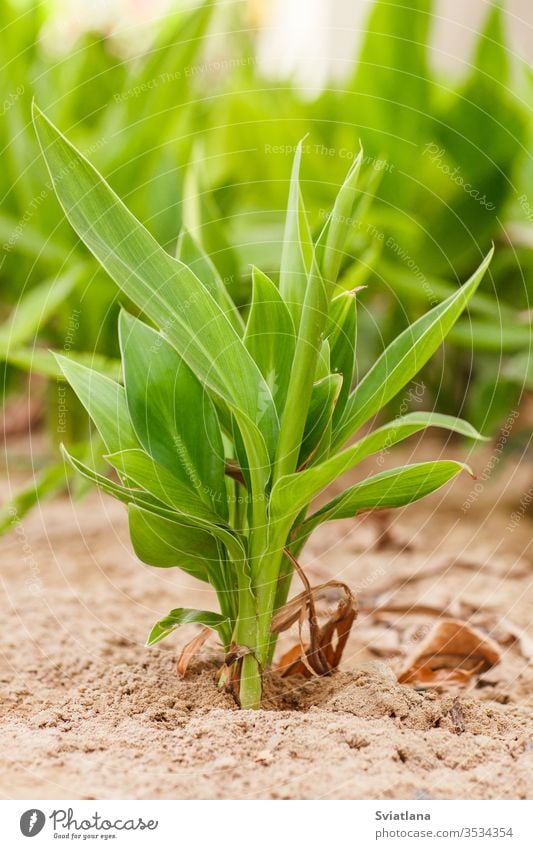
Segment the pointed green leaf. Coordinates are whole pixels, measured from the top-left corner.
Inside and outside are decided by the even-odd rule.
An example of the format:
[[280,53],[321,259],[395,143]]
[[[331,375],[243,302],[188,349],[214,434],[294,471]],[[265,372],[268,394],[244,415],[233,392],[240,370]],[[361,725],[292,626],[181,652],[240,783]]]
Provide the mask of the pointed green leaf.
[[220,566],[220,551],[216,541],[211,535],[199,528],[158,516],[131,503],[128,510],[130,536],[135,553],[144,562],[155,567],[178,567],[187,573],[203,581],[210,581],[210,572]]
[[169,256],[131,213],[93,167],[34,105],[34,121],[40,144],[58,197],[72,226],[114,280],[140,309],[160,328],[161,332],[176,349],[199,379],[256,425],[259,421],[270,450],[274,450],[278,430],[277,416],[270,392],[254,362],[227,317],[208,290],[187,266]]
[[149,493],[156,499],[182,515],[200,519],[217,524],[222,523],[223,518],[208,507],[191,487],[185,484],[166,468],[158,463],[141,449],[120,451],[106,456],[106,460],[127,480]]
[[334,446],[342,445],[356,430],[377,412],[407,384],[426,363],[441,343],[467,304],[469,299],[477,288],[492,258],[493,248],[471,278],[452,295],[412,324],[389,345],[349,397],[344,412],[334,436],[333,442]]
[[334,205],[328,217],[316,244],[316,258],[324,279],[331,284],[336,283],[344,255],[345,248],[352,223],[352,214],[357,199],[358,191],[357,184],[363,156],[362,148],[354,160],[342,185],[336,197]]
[[213,403],[195,376],[173,347],[159,333],[122,310],[119,323],[126,396],[131,421],[141,444],[148,454],[196,492],[201,499],[217,509],[223,517],[227,516],[224,474],[224,451],[218,418]]
[[292,168],[287,213],[283,241],[280,271],[280,292],[283,299],[286,303],[292,316],[295,328],[298,330],[312,262],[313,252],[313,243],[302,198],[299,175],[302,151],[302,140],[297,146]]
[[[89,467],[78,459],[69,454],[65,447],[61,445],[61,451],[67,462],[87,479],[98,486],[101,490],[125,504],[133,503],[158,516],[174,521],[184,521],[192,526],[202,528],[224,544],[229,555],[234,563],[242,565],[246,556],[243,539],[234,532],[220,524],[221,520],[216,514],[209,513],[203,503],[197,500],[193,491],[186,492],[184,487],[175,479],[169,481],[170,474],[160,466],[157,470],[163,481],[153,477],[153,470],[145,460],[150,460],[140,451],[122,452],[123,455],[135,455],[126,459],[118,454],[114,455],[114,465],[118,468],[128,468],[135,476],[144,479],[149,474],[152,489],[166,499],[172,498],[176,506],[182,494],[181,507],[173,506],[169,507],[168,503],[144,488],[138,483],[136,487],[119,485]],[[133,484],[138,482],[131,477]]]
[[322,441],[327,426],[331,421],[334,407],[342,385],[342,375],[334,374],[326,377],[316,383],[313,388],[298,461],[298,467],[311,458],[315,450]]
[[397,419],[372,432],[342,452],[317,465],[298,473],[281,478],[273,488],[271,496],[271,511],[274,516],[285,516],[288,512],[296,514],[309,503],[323,490],[343,474],[352,469],[365,458],[378,452],[387,452],[391,446],[428,427],[439,427],[462,435],[472,439],[483,440],[481,434],[467,422],[461,419],[442,414],[427,412],[413,412]]
[[213,296],[240,336],[242,336],[244,329],[243,321],[227,290],[223,280],[214,264],[197,241],[186,228],[183,228],[179,236],[176,254],[176,258],[189,267]]
[[[58,357],[65,356],[58,351],[29,347],[10,348],[6,354],[6,362],[28,372],[55,379],[64,379],[64,374],[59,364]],[[73,357],[77,363],[101,374],[115,382],[120,379],[122,372],[121,361],[98,354],[76,351]]]
[[218,633],[225,647],[228,647],[231,636],[231,624],[228,619],[214,612],[208,611],[201,611],[182,608],[178,608],[173,610],[164,618],[156,623],[153,627],[147,640],[147,646],[151,646],[157,643],[166,637],[179,626],[189,624],[199,624],[210,628]]
[[258,366],[271,391],[279,413],[283,412],[295,347],[295,336],[294,325],[289,311],[278,290],[272,281],[258,269],[254,267],[252,272],[253,288],[252,301],[244,339],[245,344]]
[[345,292],[334,298],[331,303],[327,337],[331,350],[331,370],[342,375],[343,381],[333,414],[333,427],[338,422],[343,412],[351,390],[355,366],[357,327],[357,310],[355,292]]
[[56,359],[62,372],[92,419],[108,450],[114,452],[130,448],[138,448],[139,444],[131,424],[125,394],[124,387],[98,372],[77,362],[72,358],[56,355]]
[[401,507],[419,500],[438,489],[463,470],[469,471],[468,467],[461,463],[453,461],[432,461],[388,470],[367,479],[351,487],[339,495],[310,517],[302,526],[299,534],[305,535],[320,523],[333,520],[352,517],[363,511],[369,510]]

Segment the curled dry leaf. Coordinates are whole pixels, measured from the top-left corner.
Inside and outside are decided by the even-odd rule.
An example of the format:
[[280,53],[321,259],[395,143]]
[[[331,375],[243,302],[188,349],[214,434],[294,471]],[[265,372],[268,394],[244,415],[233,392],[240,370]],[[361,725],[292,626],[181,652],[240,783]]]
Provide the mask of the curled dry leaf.
[[418,645],[407,660],[403,670],[398,677],[399,683],[467,683],[473,675],[487,670],[499,662],[501,658],[500,648],[495,642],[467,623],[452,619],[443,619],[435,624],[423,641]]
[[[299,621],[300,641],[281,658],[278,667],[284,677],[291,675],[301,674],[307,677],[329,675],[339,664],[353,623],[357,614],[355,599],[349,587],[344,583],[332,580],[323,583],[315,587],[311,587],[305,574],[295,559],[286,549],[285,554],[292,562],[306,588],[277,611],[272,620],[271,631],[278,634]],[[335,610],[323,625],[319,625],[315,602],[325,596],[329,597],[332,590],[340,591],[340,599]],[[310,640],[309,645],[304,645],[302,638],[302,627],[307,616]]]
[[183,647],[177,662],[177,671],[180,676],[184,678],[191,660],[198,651],[203,645],[211,633],[211,629],[205,626],[192,640]]

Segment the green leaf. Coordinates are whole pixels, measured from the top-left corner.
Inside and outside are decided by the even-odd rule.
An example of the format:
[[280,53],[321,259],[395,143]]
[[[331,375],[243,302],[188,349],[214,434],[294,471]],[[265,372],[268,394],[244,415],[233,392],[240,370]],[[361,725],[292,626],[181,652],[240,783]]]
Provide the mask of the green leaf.
[[299,328],[301,313],[307,289],[309,273],[311,269],[313,253],[313,244],[301,193],[299,176],[303,142],[301,140],[297,146],[292,168],[287,213],[282,245],[282,253],[280,271],[280,292],[292,316],[295,329]]
[[331,303],[327,337],[331,350],[330,361],[332,371],[342,375],[343,380],[333,414],[333,426],[338,422],[343,412],[351,390],[355,366],[357,330],[357,309],[355,292],[345,292],[334,298]]
[[[63,379],[64,375],[57,358],[63,356],[58,350],[47,350],[35,347],[20,347],[14,348],[10,347],[5,358],[8,363],[25,371],[54,379]],[[76,351],[74,355],[76,363],[91,369],[105,376],[115,382],[121,377],[122,369],[120,360],[97,354]]]
[[[142,488],[140,483],[135,487],[119,485],[89,467],[81,461],[69,454],[65,447],[61,446],[62,453],[68,463],[85,477],[106,493],[126,504],[133,503],[158,516],[180,522],[184,520],[189,524],[207,531],[224,544],[229,555],[234,563],[241,564],[245,560],[246,554],[242,538],[220,523],[220,518],[215,514],[209,512],[203,503],[198,500],[192,491],[186,492],[184,487],[163,468],[158,466],[157,472],[161,475],[161,481],[153,476],[153,469],[147,461],[151,460],[140,451],[122,452],[123,455],[135,455],[127,458],[119,454],[113,455],[114,464],[119,469],[127,469],[140,479],[145,479],[150,474],[150,487],[164,498],[175,500],[173,505],[169,508],[168,503],[146,489]],[[181,495],[181,507],[176,506]],[[134,483],[138,482],[131,478]]]
[[136,450],[127,450],[107,455],[106,460],[126,479],[150,493],[153,497],[181,515],[206,521],[215,524],[223,523],[223,518],[206,505],[192,488],[185,484],[166,468],[158,463],[142,450]]
[[337,374],[331,374],[314,384],[298,460],[298,467],[311,458],[314,452],[322,441],[328,424],[331,420],[335,404],[342,385],[342,376]]
[[231,630],[231,624],[228,619],[214,612],[208,611],[202,611],[183,608],[172,609],[169,614],[154,625],[149,635],[147,642],[147,646],[151,646],[157,643],[166,637],[179,626],[190,624],[199,624],[210,628],[218,633],[222,642],[225,646],[229,645]]
[[254,267],[252,272],[253,286],[253,296],[244,339],[245,344],[258,366],[272,393],[279,415],[283,411],[285,403],[295,347],[295,336],[294,325],[289,311],[278,290],[272,281],[258,269]]
[[277,416],[270,392],[254,362],[227,317],[208,290],[188,267],[168,255],[131,213],[93,167],[34,105],[34,122],[41,147],[58,197],[72,226],[109,274],[134,303],[155,323],[201,381],[254,424],[260,424],[270,451],[274,450],[278,428]]
[[442,414],[427,412],[413,412],[397,419],[372,432],[342,452],[317,465],[298,473],[281,478],[273,488],[271,496],[271,511],[274,516],[283,516],[290,513],[295,515],[323,490],[343,474],[352,469],[365,458],[380,451],[388,452],[389,447],[428,427],[439,427],[473,439],[484,440],[481,434],[466,421]]
[[119,327],[126,395],[130,418],[140,443],[149,455],[197,493],[202,500],[214,507],[223,517],[227,517],[226,493],[224,477],[224,451],[218,418],[213,403],[195,376],[173,347],[159,333],[122,310],[119,321]]
[[401,507],[414,502],[437,490],[462,471],[471,471],[464,464],[453,461],[431,461],[397,468],[385,471],[354,485],[339,495],[310,517],[301,527],[301,532],[304,536],[317,525],[326,521],[352,517],[363,511],[369,510]]
[[407,384],[426,363],[441,343],[465,307],[481,281],[493,255],[492,249],[471,278],[452,295],[409,326],[385,350],[349,397],[342,417],[333,438],[333,447],[341,445],[363,424],[377,412]]
[[56,355],[56,359],[64,376],[89,414],[109,451],[115,452],[130,448],[138,448],[139,443],[133,431],[129,416],[124,387],[98,372],[62,355]]
[[221,554],[217,542],[210,534],[199,528],[158,516],[131,503],[128,510],[130,536],[135,553],[144,562],[155,567],[178,567],[187,573],[205,582],[210,581],[210,573],[220,566]]
[[357,184],[363,156],[362,148],[354,160],[342,185],[336,197],[334,205],[328,217],[316,244],[316,258],[323,277],[331,284],[336,283],[344,256],[345,247],[352,224],[352,214],[357,198]]
[[243,333],[244,327],[242,319],[226,288],[225,284],[212,260],[197,241],[186,228],[182,228],[178,241],[176,253],[176,258],[189,267],[213,296],[241,337]]

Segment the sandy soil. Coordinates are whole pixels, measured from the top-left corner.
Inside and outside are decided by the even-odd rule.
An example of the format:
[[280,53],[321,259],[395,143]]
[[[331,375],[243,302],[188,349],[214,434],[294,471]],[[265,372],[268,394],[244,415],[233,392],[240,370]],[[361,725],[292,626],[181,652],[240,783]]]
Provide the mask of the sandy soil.
[[[264,711],[239,712],[230,698],[213,687],[218,648],[206,645],[184,681],[175,674],[175,651],[196,632],[186,630],[150,651],[143,646],[151,623],[176,605],[210,607],[210,591],[174,570],[157,570],[139,564],[129,548],[125,513],[119,504],[95,492],[75,505],[67,497],[45,505],[16,525],[14,533],[0,540],[3,606],[0,679],[2,748],[0,762],[1,798],[381,798],[385,799],[522,798],[533,796],[532,687],[531,644],[510,639],[508,622],[526,629],[533,612],[531,518],[518,504],[533,480],[531,462],[510,460],[495,467],[474,498],[473,481],[465,474],[443,493],[391,516],[390,536],[379,539],[383,526],[372,517],[327,526],[311,542],[302,560],[313,583],[334,576],[351,584],[360,595],[397,605],[430,604],[468,618],[502,642],[503,662],[464,688],[418,690],[395,681],[405,656],[428,627],[428,617],[402,613],[375,618],[359,616],[340,672],[331,678],[309,681],[269,678]],[[489,446],[473,462],[481,472],[493,457]],[[418,447],[417,458],[435,456],[435,444]],[[392,576],[399,576],[398,586],[387,593],[385,586]],[[516,528],[509,525],[511,513],[518,510]],[[13,464],[8,479],[18,482]],[[459,726],[452,706],[460,706]],[[413,458],[406,452],[393,463]]]

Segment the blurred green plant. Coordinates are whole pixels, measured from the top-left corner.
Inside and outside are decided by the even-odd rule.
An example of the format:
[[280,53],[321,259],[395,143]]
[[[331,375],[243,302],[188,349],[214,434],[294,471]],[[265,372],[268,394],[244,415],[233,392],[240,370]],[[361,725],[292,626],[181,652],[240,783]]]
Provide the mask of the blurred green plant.
[[[421,375],[436,408],[449,413],[462,406],[481,429],[492,434],[531,383],[531,301],[533,294],[533,223],[531,71],[512,54],[506,42],[502,4],[492,4],[464,78],[457,85],[433,73],[430,63],[431,23],[436,9],[430,0],[408,5],[400,0],[375,0],[351,77],[339,84],[329,84],[317,99],[307,100],[287,81],[280,85],[259,78],[256,61],[244,62],[232,89],[220,95],[206,117],[204,187],[212,189],[228,221],[243,264],[258,255],[268,271],[275,272],[285,186],[284,169],[298,139],[308,132],[303,180],[313,233],[319,232],[325,213],[336,193],[355,140],[364,137],[369,184],[366,192],[376,198],[363,215],[355,215],[342,266],[347,285],[369,284],[360,299],[366,308],[361,362],[369,366],[380,349],[422,311],[448,297],[462,277],[471,273],[493,241],[499,247],[489,275],[470,305],[470,314],[453,329],[446,344],[447,377],[437,362]],[[240,35],[236,50],[243,56],[253,56],[253,44],[246,34]],[[513,225],[517,215],[523,222],[521,230]]]
[[[140,559],[159,567],[177,566],[211,585],[217,594],[220,612],[175,608],[152,628],[147,644],[154,645],[182,624],[198,623],[217,633],[226,653],[221,682],[235,693],[243,709],[261,706],[262,675],[272,661],[277,633],[308,614],[311,648],[302,650],[296,662],[328,675],[338,663],[356,611],[349,587],[332,581],[344,593],[338,608],[326,627],[319,628],[313,601],[321,588],[311,588],[296,558],[309,535],[323,522],[350,517],[367,510],[405,506],[440,488],[466,467],[452,460],[419,463],[382,471],[351,486],[315,510],[313,500],[330,484],[364,459],[434,425],[476,439],[481,435],[464,420],[423,411],[397,418],[342,449],[348,440],[406,386],[435,352],[476,291],[491,258],[492,250],[469,281],[399,334],[352,391],[356,338],[356,294],[335,292],[350,220],[358,197],[357,184],[363,153],[354,161],[316,240],[312,239],[299,180],[301,144],[295,153],[283,239],[278,286],[257,268],[253,268],[253,293],[245,324],[214,267],[185,232],[179,248],[202,262],[202,273],[165,252],[97,172],[38,109],[34,111],[35,126],[56,193],[71,225],[116,283],[155,328],[123,310],[119,324],[124,385],[67,357],[57,357],[65,376],[91,416],[105,445],[105,458],[120,477],[119,485],[64,450],[65,457],[77,471],[128,506],[132,543]],[[295,568],[305,584],[303,595],[286,603],[290,581]],[[186,651],[186,658],[203,638],[200,634]]]
[[[358,371],[369,369],[385,345],[427,309],[445,301],[475,268],[493,240],[498,247],[489,274],[469,303],[469,314],[451,330],[445,347],[421,373],[429,404],[443,413],[465,412],[480,430],[491,434],[533,384],[531,369],[531,315],[533,170],[531,160],[533,86],[531,70],[511,58],[505,42],[503,10],[498,3],[491,8],[464,80],[452,85],[429,69],[430,24],[435,5],[429,0],[407,6],[396,0],[375,0],[350,78],[309,101],[288,82],[278,84],[261,78],[253,35],[241,22],[241,7],[219,8],[224,36],[222,47],[211,25],[215,3],[205,2],[188,15],[167,16],[148,53],[122,60],[109,49],[107,39],[89,33],[67,56],[50,57],[41,45],[42,3],[23,13],[7,0],[0,0],[5,29],[9,32],[0,79],[3,106],[0,234],[3,244],[0,357],[5,363],[4,390],[19,386],[21,370],[36,372],[51,381],[47,402],[49,432],[57,439],[57,363],[51,352],[77,351],[77,357],[113,378],[121,371],[114,327],[118,314],[116,287],[66,225],[45,174],[29,124],[30,100],[34,93],[77,144],[108,176],[110,183],[165,248],[173,251],[179,234],[178,257],[199,275],[221,278],[228,297],[242,309],[249,301],[252,284],[251,262],[261,266],[278,284],[288,162],[305,133],[302,180],[311,232],[316,239],[339,189],[357,137],[365,138],[358,204],[350,216],[335,295],[367,285],[360,295]],[[88,435],[86,414],[71,392],[66,401],[71,439],[82,442]],[[210,61],[201,65],[214,43],[224,71],[213,77]],[[390,401],[388,415],[398,413],[398,402]]]
[[[31,125],[31,99],[35,95],[47,105],[54,117],[70,130],[80,147],[110,173],[113,186],[125,196],[133,209],[143,215],[162,244],[175,243],[180,226],[182,185],[192,143],[189,136],[194,75],[188,72],[203,49],[214,5],[206,1],[191,12],[168,15],[146,54],[125,59],[113,54],[104,37],[88,33],[68,55],[48,55],[40,39],[43,3],[23,11],[8,0],[0,0],[3,27],[10,35],[5,39],[0,84],[3,118],[0,127],[3,167],[0,174],[0,239],[3,245],[0,279],[2,287],[1,314],[12,313],[0,331],[0,356],[3,361],[47,375],[57,370],[53,358],[42,355],[41,346],[64,349],[73,313],[79,318],[68,348],[110,356],[118,355],[114,331],[118,310],[115,287],[66,225],[46,175]],[[11,385],[12,369],[5,372],[4,389]],[[39,349],[33,348],[36,335]]]

